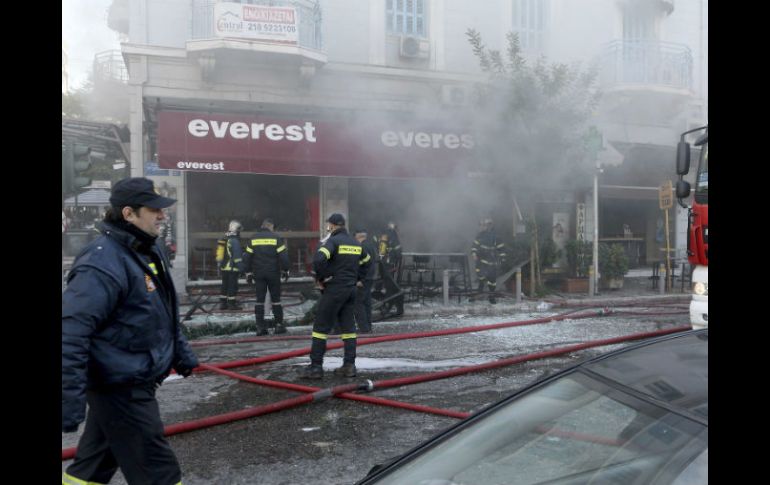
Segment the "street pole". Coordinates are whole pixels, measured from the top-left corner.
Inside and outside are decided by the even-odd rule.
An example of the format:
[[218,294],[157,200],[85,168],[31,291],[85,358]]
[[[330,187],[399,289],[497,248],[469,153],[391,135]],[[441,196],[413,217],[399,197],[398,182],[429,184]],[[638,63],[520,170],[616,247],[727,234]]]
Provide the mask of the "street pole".
[[599,276],[598,257],[599,237],[598,198],[598,175],[601,171],[599,163],[597,163],[593,181],[593,209],[594,215],[593,238],[593,251],[592,258],[593,274],[590,276],[593,283],[593,292],[591,296],[598,294],[598,280]]

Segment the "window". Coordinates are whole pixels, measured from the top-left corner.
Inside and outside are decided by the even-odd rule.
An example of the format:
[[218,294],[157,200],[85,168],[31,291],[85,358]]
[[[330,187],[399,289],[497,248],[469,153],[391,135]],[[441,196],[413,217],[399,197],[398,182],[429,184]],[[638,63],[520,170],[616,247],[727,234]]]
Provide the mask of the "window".
[[425,36],[425,19],[424,0],[386,0],[386,8],[387,30],[390,33]]
[[526,50],[539,51],[543,50],[545,42],[545,35],[548,23],[549,7],[549,0],[513,0],[513,10],[512,29],[514,33],[518,33],[521,47]]

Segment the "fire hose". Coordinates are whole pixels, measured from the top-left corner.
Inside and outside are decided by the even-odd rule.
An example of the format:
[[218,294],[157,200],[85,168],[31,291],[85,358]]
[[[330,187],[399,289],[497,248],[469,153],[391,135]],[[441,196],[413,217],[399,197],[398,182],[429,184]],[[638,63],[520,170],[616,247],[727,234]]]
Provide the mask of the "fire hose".
[[[469,416],[469,414],[416,405],[352,394],[351,391],[358,390],[369,391],[430,381],[486,370],[573,352],[593,347],[609,345],[631,340],[636,340],[688,330],[691,327],[677,327],[669,329],[635,334],[579,344],[476,365],[418,375],[410,377],[392,379],[374,382],[368,380],[362,383],[344,385],[326,389],[320,389],[312,387],[253,378],[205,364],[200,367],[245,381],[285,389],[308,392],[306,395],[252,408],[173,425],[167,426],[163,432],[167,436],[270,413],[307,403],[319,401],[329,397],[339,397],[395,407],[456,417],[461,419]],[[62,461],[74,457],[75,448],[62,450]]]

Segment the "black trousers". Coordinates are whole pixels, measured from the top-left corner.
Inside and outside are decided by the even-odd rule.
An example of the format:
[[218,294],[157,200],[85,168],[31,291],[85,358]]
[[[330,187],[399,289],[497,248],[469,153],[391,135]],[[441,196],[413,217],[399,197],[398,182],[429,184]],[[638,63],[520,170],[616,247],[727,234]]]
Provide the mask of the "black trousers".
[[488,286],[490,292],[496,292],[497,266],[493,264],[486,264],[479,262],[476,267],[476,273],[479,280],[478,292],[484,292],[484,285]]
[[357,288],[356,295],[355,311],[354,312],[356,324],[359,331],[368,332],[372,330],[372,289],[374,281],[372,280],[363,280],[364,288]]
[[87,401],[89,409],[83,434],[80,439],[73,463],[66,469],[66,473],[85,482],[108,483],[119,467],[129,485],[175,485],[181,483],[181,472],[178,462],[165,437],[155,394],[154,385],[128,387],[107,391],[87,391]]
[[258,303],[264,304],[267,291],[270,291],[271,302],[273,305],[280,304],[281,300],[281,285],[280,274],[262,275],[264,274],[254,274],[253,276],[256,287],[256,298]]
[[323,292],[318,307],[313,328],[313,335],[310,354],[311,364],[321,366],[326,349],[326,338],[337,321],[342,332],[342,338],[344,345],[344,352],[343,363],[354,364],[356,356],[356,341],[354,313],[356,297],[356,286],[343,286],[329,286]]
[[239,285],[238,279],[239,271],[222,271],[222,279],[221,296],[231,299],[235,299],[237,294]]

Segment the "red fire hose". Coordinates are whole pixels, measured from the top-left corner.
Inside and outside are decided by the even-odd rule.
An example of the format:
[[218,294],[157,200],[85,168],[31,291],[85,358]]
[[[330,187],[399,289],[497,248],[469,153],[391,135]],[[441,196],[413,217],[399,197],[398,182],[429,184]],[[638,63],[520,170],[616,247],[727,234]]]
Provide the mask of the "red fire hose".
[[[482,364],[404,378],[344,385],[325,389],[253,378],[221,369],[205,364],[200,367],[242,380],[272,387],[294,390],[309,393],[304,395],[270,404],[173,425],[167,426],[164,431],[167,436],[270,413],[297,406],[302,404],[337,396],[349,399],[459,418],[466,418],[469,414],[404,403],[354,394],[349,391],[382,389],[441,379],[553,356],[593,347],[609,345],[631,340],[636,340],[688,330],[690,326],[674,328],[606,339],[510,358]],[[76,448],[62,449],[62,461],[74,457]]]

